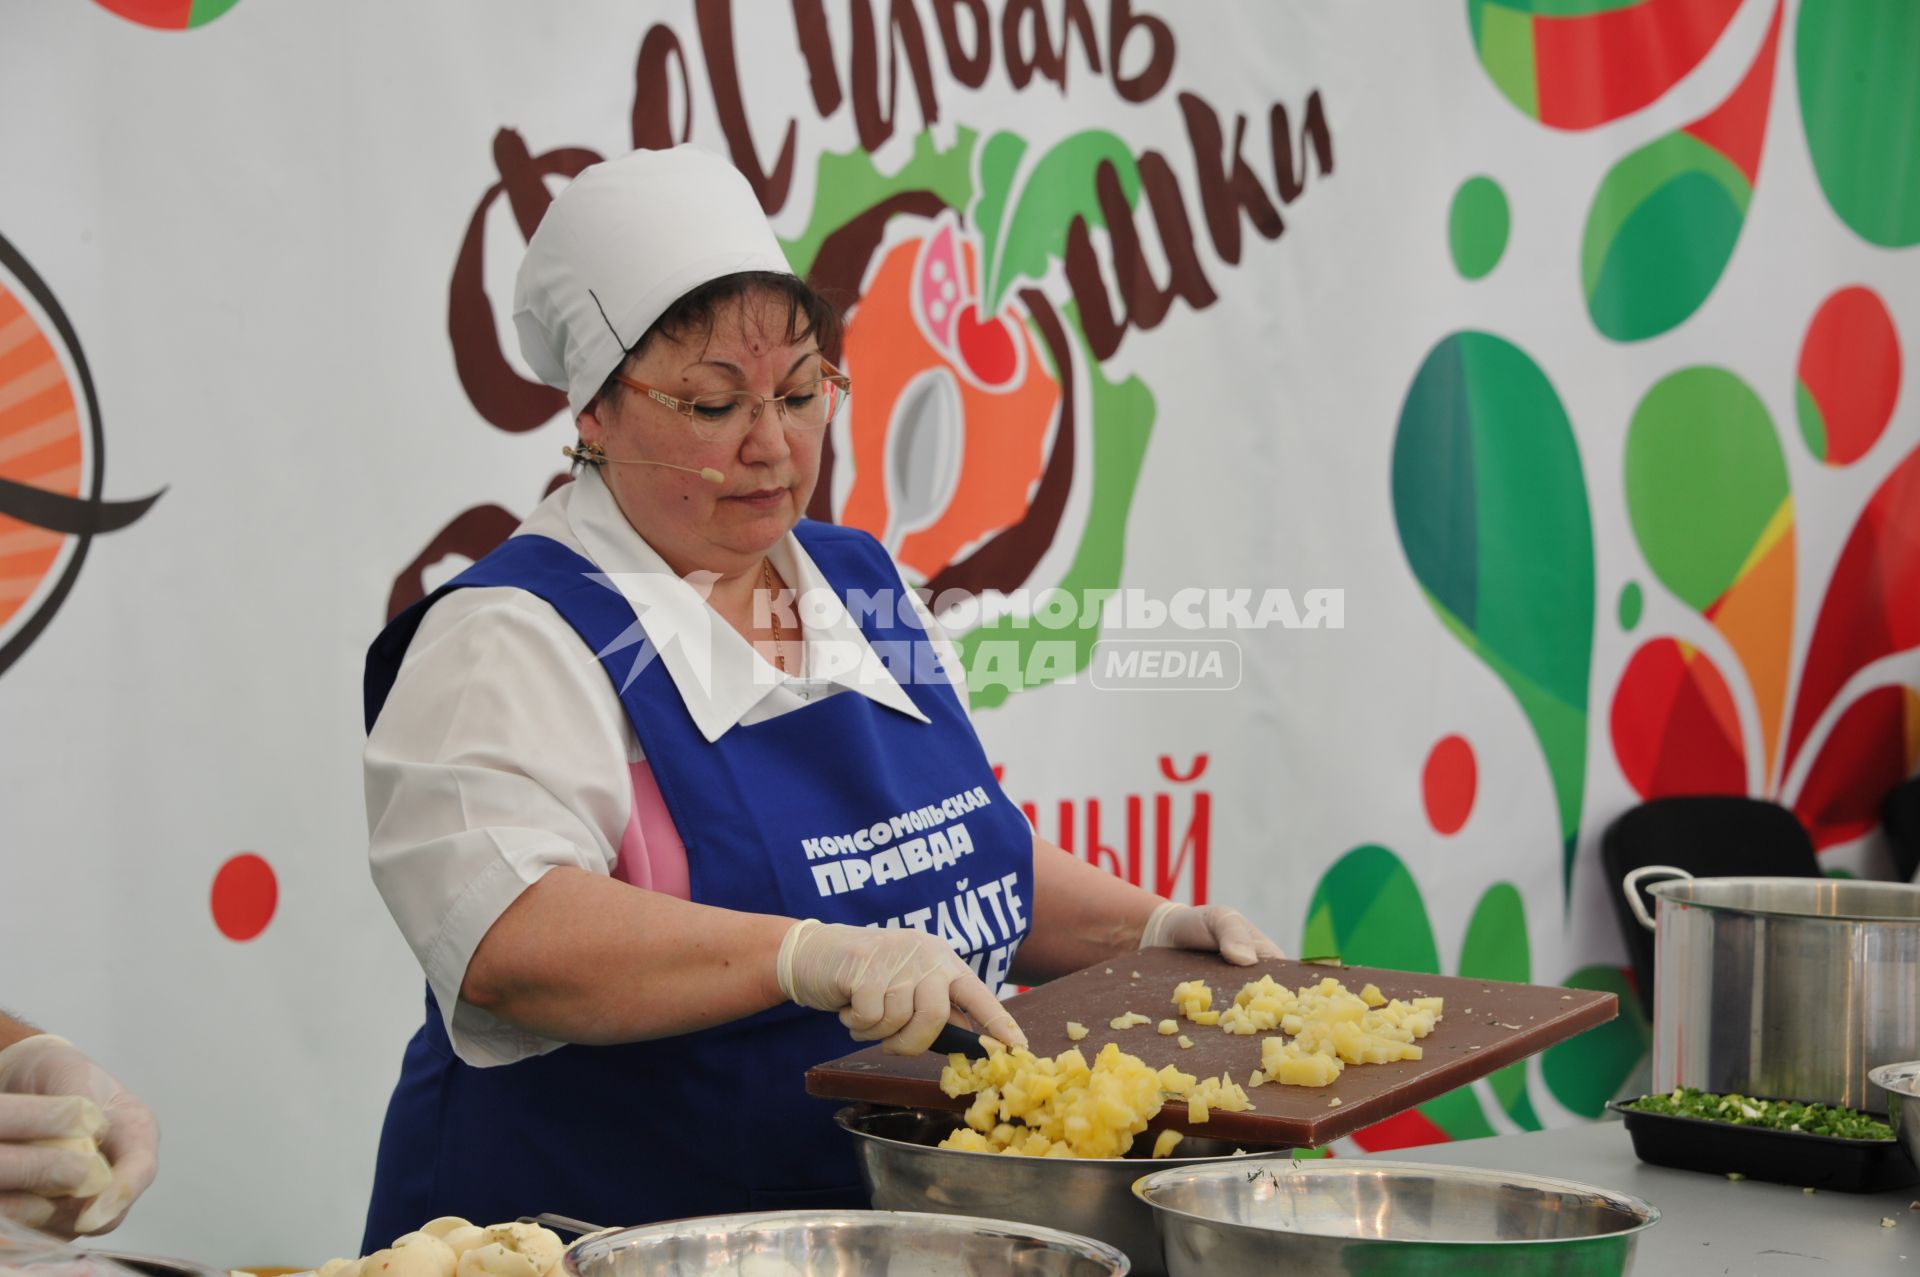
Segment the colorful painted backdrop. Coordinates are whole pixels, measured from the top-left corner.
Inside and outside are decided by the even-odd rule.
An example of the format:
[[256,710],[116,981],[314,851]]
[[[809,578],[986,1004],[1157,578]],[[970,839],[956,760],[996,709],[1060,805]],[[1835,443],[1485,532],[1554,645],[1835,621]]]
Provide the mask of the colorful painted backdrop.
[[[795,265],[851,305],[843,362],[858,384],[812,513],[870,529],[933,592],[969,660],[975,717],[1010,792],[1049,839],[1180,899],[1235,901],[1296,952],[1430,971],[1615,990],[1619,1021],[1336,1146],[1335,1153],[1580,1122],[1637,1081],[1648,1040],[1596,854],[1606,823],[1642,798],[1698,792],[1768,796],[1803,819],[1832,873],[1886,874],[1876,804],[1920,757],[1920,414],[1908,370],[1920,328],[1920,12],[1909,0],[1234,0],[1199,7],[1131,0],[579,0],[562,8],[500,0],[44,0],[0,15],[0,814],[0,1002],[87,1045],[155,1104],[167,1129],[161,1179],[121,1236],[126,1247],[227,1263],[316,1263],[357,1238],[379,1115],[420,1007],[420,977],[367,881],[359,774],[359,652],[387,615],[499,541],[562,474],[563,399],[525,371],[507,323],[513,267],[554,192],[596,158],[688,140],[729,155],[755,186]],[[1102,663],[1116,643],[1230,656],[1218,678],[1194,666],[1183,689]],[[1065,621],[1042,590],[1117,601]]]

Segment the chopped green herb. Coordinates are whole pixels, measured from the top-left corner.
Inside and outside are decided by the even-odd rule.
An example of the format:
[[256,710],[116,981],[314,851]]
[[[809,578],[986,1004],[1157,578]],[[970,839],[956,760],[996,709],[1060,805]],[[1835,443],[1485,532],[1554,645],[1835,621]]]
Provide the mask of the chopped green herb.
[[1892,1140],[1894,1135],[1888,1123],[1865,1113],[1833,1106],[1751,1098],[1737,1094],[1717,1095],[1683,1087],[1668,1094],[1648,1096],[1624,1106],[1638,1111],[1855,1140]]

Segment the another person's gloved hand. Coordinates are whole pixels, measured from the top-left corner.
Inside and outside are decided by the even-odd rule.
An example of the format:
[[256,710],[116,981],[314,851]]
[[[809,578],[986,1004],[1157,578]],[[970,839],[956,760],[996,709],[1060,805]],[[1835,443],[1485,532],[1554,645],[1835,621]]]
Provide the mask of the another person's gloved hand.
[[1025,1046],[1028,1041],[1004,1006],[943,939],[914,929],[882,929],[823,923],[809,918],[795,923],[786,933],[776,962],[780,989],[790,1001],[815,1009],[835,1012],[857,1041],[881,1040],[886,1051],[907,1056],[927,1050],[955,1008],[971,1018],[981,1031],[1011,1046]]
[[1150,916],[1143,930],[1140,948],[1167,947],[1218,952],[1230,964],[1246,966],[1262,959],[1284,959],[1285,953],[1237,910],[1224,905],[1188,906],[1169,901],[1160,904]]
[[[117,1226],[135,1199],[151,1184],[157,1169],[158,1125],[150,1109],[105,1070],[61,1037],[41,1033],[0,1050],[0,1211],[46,1230],[69,1236],[106,1232]],[[98,1140],[97,1154],[32,1143],[47,1138]],[[99,1173],[102,1157],[109,1170],[103,1181]]]

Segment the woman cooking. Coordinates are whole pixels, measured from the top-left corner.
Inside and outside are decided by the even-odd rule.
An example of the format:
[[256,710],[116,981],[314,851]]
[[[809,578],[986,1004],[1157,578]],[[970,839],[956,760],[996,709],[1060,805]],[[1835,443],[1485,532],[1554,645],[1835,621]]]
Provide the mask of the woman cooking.
[[[848,609],[847,598],[903,597],[898,568],[865,533],[804,520],[827,432],[851,386],[822,353],[837,347],[838,315],[793,274],[745,179],[720,158],[683,146],[589,167],[552,203],[519,271],[515,316],[523,351],[538,376],[567,391],[579,434],[577,479],[548,498],[504,545],[390,624],[368,654],[366,780],[374,880],[429,977],[426,1023],[409,1044],[382,1136],[364,1249],[369,1251],[441,1214],[500,1220],[541,1209],[619,1225],[743,1209],[864,1205],[851,1146],[830,1122],[834,1105],[804,1096],[803,1071],[865,1040],[922,1052],[952,1016],[1014,1045],[1025,1039],[993,990],[1009,977],[1032,984],[1149,944],[1207,949],[1243,965],[1279,951],[1235,910],[1171,905],[1040,840],[1001,790],[968,718],[953,653],[917,606]],[[904,644],[942,658],[882,662]]]

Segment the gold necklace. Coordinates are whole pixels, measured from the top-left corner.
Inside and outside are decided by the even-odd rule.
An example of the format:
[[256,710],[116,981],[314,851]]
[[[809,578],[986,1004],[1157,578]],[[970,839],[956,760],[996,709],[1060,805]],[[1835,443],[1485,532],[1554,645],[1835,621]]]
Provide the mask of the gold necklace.
[[762,573],[764,587],[768,595],[773,638],[775,663],[778,670],[785,675],[787,669],[782,648],[783,640],[777,598],[777,589],[770,561],[763,558]]

